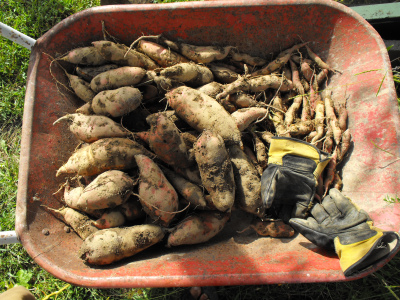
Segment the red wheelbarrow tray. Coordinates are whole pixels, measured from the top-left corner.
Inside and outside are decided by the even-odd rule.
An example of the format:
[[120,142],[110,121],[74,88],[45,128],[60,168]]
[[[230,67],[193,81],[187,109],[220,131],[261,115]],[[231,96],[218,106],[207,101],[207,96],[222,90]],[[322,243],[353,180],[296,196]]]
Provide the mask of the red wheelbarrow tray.
[[[64,89],[60,83],[68,85],[64,71],[53,62],[50,73],[51,57],[56,57],[74,48],[91,45],[91,41],[103,40],[102,21],[108,32],[128,46],[139,36],[164,33],[174,39],[181,39],[188,43],[200,45],[231,45],[243,52],[262,57],[269,58],[301,41],[307,41],[312,49],[335,69],[343,73],[332,74],[329,84],[335,102],[347,99],[348,121],[353,143],[348,156],[340,166],[344,185],[343,192],[369,213],[377,226],[385,230],[399,231],[399,204],[385,202],[384,197],[395,197],[400,190],[399,131],[399,115],[394,85],[388,53],[380,36],[365,20],[349,8],[333,1],[260,0],[256,1],[231,1],[193,2],[164,4],[103,6],[86,10],[69,17],[58,24],[37,41],[31,53],[24,112],[16,218],[16,231],[24,247],[34,261],[57,278],[78,286],[101,288],[158,287],[224,285],[246,285],[340,281],[353,280],[374,272],[388,262],[390,258],[361,275],[345,278],[341,270],[337,256],[313,245],[300,235],[287,239],[260,237],[249,231],[237,233],[248,225],[246,216],[234,216],[221,233],[208,242],[200,245],[184,246],[169,249],[163,245],[156,245],[132,257],[106,267],[90,267],[77,256],[82,240],[74,233],[65,233],[64,224],[43,209],[42,205],[59,209],[61,193],[53,195],[65,181],[65,177],[55,178],[56,171],[69,157],[78,143],[65,124],[51,125],[62,115],[73,112],[82,103]],[[42,229],[49,229],[50,235],[43,235]],[[71,73],[73,67],[63,64]]]

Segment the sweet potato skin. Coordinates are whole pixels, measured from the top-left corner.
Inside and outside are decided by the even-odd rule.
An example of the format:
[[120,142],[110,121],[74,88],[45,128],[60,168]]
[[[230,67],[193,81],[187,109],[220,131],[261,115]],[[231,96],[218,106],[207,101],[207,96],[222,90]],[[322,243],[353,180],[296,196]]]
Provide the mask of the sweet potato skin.
[[212,130],[220,135],[227,144],[235,144],[242,145],[241,134],[235,122],[229,113],[216,101],[212,98],[194,89],[184,86],[182,86],[173,90],[166,94],[169,104],[175,111],[177,115],[185,121],[192,127],[198,131],[201,132],[206,129]]
[[232,167],[227,150],[226,150],[223,139],[218,135],[209,130],[205,130],[199,138],[194,148],[195,152],[195,159],[198,164],[203,185],[210,194],[213,205],[219,210],[223,212],[229,211],[233,206],[235,198],[235,181]]
[[167,247],[191,244],[203,243],[209,240],[218,234],[223,228],[230,217],[230,213],[225,213],[214,211],[206,211],[202,212],[199,212],[195,215],[190,216],[185,219],[173,229],[169,236],[168,235]]
[[139,191],[139,199],[145,212],[157,223],[167,228],[169,224],[174,218],[179,205],[178,196],[175,190],[156,163],[151,159],[144,155],[136,155],[135,159],[140,172]]
[[139,225],[123,228],[113,228],[100,230],[86,238],[79,251],[79,256],[87,263],[91,265],[106,265],[134,255],[161,241],[165,234],[161,227],[153,224],[148,224],[144,225]]
[[56,176],[67,173],[75,173],[78,175],[91,176],[99,174],[110,169],[121,170],[125,170],[133,168],[137,166],[134,157],[137,154],[145,154],[151,157],[154,155],[136,142],[126,138],[104,138],[74,152],[65,164],[58,169]]

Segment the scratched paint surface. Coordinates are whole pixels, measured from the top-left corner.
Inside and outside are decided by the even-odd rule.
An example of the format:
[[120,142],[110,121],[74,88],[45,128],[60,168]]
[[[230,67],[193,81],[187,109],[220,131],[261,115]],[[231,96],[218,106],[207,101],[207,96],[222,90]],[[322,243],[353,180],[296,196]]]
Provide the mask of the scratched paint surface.
[[[101,22],[104,21],[107,31],[128,45],[139,36],[163,33],[174,39],[181,39],[194,44],[233,45],[243,52],[268,58],[302,40],[309,41],[313,49],[334,68],[342,72],[335,74],[329,84],[336,102],[348,97],[349,126],[352,131],[354,143],[349,156],[343,166],[344,192],[370,213],[378,225],[393,230],[399,230],[399,209],[382,201],[384,196],[400,190],[398,164],[392,163],[395,158],[377,146],[399,156],[399,118],[389,59],[382,40],[368,23],[344,6],[332,1],[267,0],[262,1],[194,2],[163,5],[131,5],[94,8],[77,14],[63,21],[38,40],[32,52],[27,84],[17,208],[16,229],[25,248],[38,264],[58,278],[80,286],[111,288],[116,287],[162,287],[173,286],[257,284],[334,281],[351,280],[342,275],[336,255],[322,251],[300,236],[289,239],[259,238],[250,232],[238,234],[251,220],[236,214],[221,234],[206,244],[166,250],[162,244],[112,266],[91,268],[81,262],[77,255],[81,240],[73,233],[64,233],[63,224],[44,211],[40,206],[61,207],[59,194],[53,195],[66,178],[55,178],[56,171],[68,158],[78,143],[65,126],[52,126],[53,122],[64,114],[73,111],[82,103],[62,88],[56,81],[67,84],[63,71],[53,63],[50,71],[50,59],[77,47],[90,45],[91,41],[102,39]],[[45,237],[40,233],[45,226],[51,233]],[[72,66],[64,65],[70,72]]]

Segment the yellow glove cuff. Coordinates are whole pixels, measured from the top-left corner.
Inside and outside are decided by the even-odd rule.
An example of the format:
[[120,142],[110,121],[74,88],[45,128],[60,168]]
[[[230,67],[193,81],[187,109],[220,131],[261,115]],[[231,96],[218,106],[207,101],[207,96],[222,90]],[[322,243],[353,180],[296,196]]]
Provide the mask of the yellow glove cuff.
[[336,237],[334,240],[335,249],[340,261],[340,266],[344,273],[346,273],[346,270],[355,264],[363,260],[365,256],[375,245],[376,241],[380,239],[383,235],[383,231],[378,231],[376,235],[368,239],[351,244],[346,245],[342,245],[340,242],[339,237]]
[[322,152],[314,146],[306,142],[289,138],[273,138],[270,145],[269,154],[268,164],[283,165],[282,158],[286,155],[294,155],[299,156],[313,160],[316,164],[317,167],[313,173],[316,180],[320,175],[326,166],[329,162],[331,158],[329,154]]

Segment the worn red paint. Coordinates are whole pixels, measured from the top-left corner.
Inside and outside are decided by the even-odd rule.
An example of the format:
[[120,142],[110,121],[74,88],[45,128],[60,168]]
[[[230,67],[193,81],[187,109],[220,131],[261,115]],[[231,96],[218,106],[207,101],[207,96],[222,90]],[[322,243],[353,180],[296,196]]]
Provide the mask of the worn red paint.
[[[312,0],[270,0],[242,1],[192,2],[157,5],[137,5],[105,6],[87,10],[65,19],[38,40],[31,54],[26,93],[17,206],[16,229],[23,245],[31,257],[42,267],[56,277],[79,286],[108,288],[123,287],[150,287],[257,284],[336,281],[356,279],[343,277],[336,254],[322,251],[300,236],[290,239],[261,238],[249,233],[237,234],[248,225],[244,217],[229,222],[223,232],[204,245],[166,249],[162,244],[112,266],[101,268],[89,268],[76,255],[82,241],[73,233],[66,233],[61,222],[48,215],[40,206],[59,207],[58,195],[53,195],[65,178],[55,178],[56,171],[68,158],[78,142],[65,126],[51,126],[55,120],[83,104],[56,85],[55,78],[67,85],[63,70],[54,63],[50,74],[50,59],[45,53],[54,57],[77,47],[90,45],[91,41],[102,39],[102,20],[109,33],[128,45],[142,34],[151,35],[162,33],[173,39],[180,38],[191,44],[234,45],[241,51],[267,58],[303,40],[310,42],[309,46],[332,67],[344,73],[333,76],[329,83],[335,102],[348,97],[349,125],[352,132],[354,145],[349,152],[350,156],[343,164],[344,193],[372,215],[377,226],[391,230],[399,230],[399,207],[382,201],[385,196],[400,191],[400,161],[389,164],[395,158],[374,146],[371,142],[399,156],[399,116],[389,59],[383,41],[367,22],[348,8],[334,1]],[[40,233],[44,227],[53,229],[48,237]],[[65,64],[66,69],[72,72],[72,67]],[[376,95],[382,81],[381,91]]]

